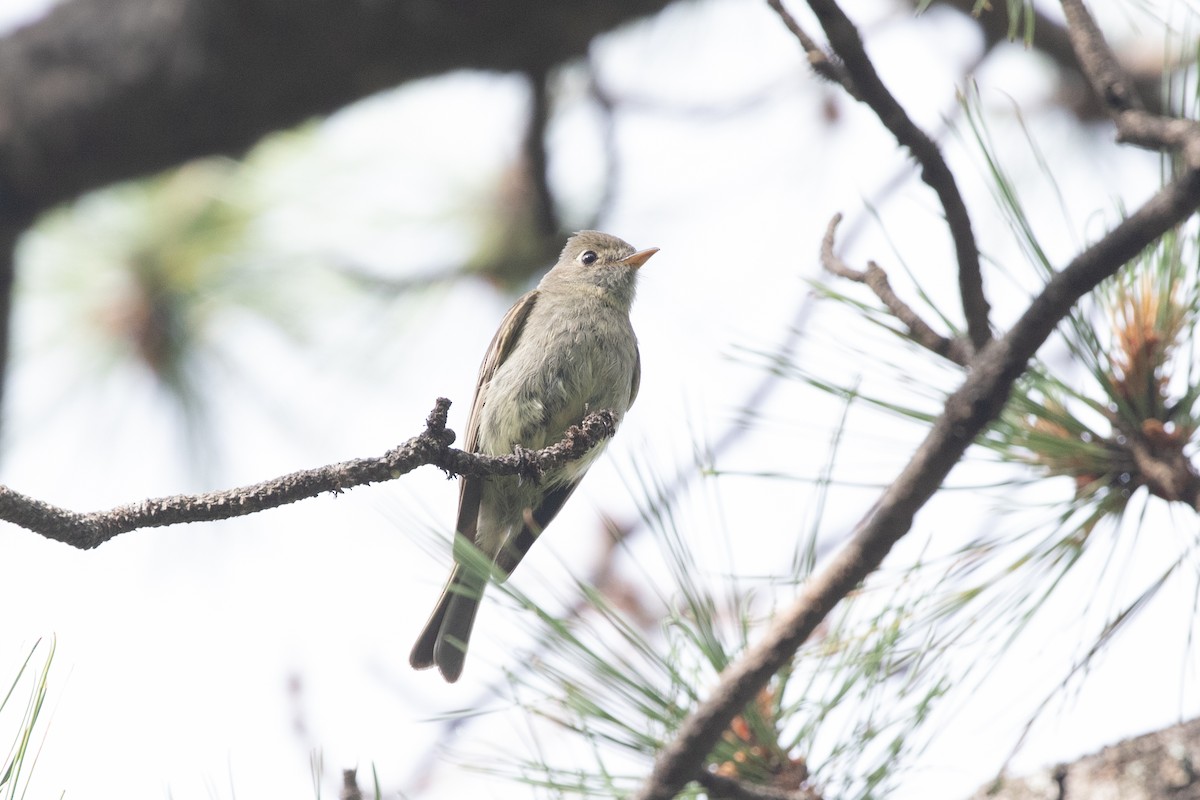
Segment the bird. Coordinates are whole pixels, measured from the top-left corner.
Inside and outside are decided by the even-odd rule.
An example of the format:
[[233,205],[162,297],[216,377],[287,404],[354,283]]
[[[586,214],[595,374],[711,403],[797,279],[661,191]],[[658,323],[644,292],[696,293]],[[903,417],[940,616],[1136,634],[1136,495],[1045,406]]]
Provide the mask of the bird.
[[[629,318],[640,268],[659,248],[636,249],[618,237],[587,229],[569,237],[556,263],[532,290],[520,297],[505,315],[483,359],[467,427],[465,451],[490,455],[506,455],[518,448],[536,450],[560,441],[569,427],[579,424],[588,413],[608,408],[620,422],[638,395],[641,369],[639,346]],[[538,483],[516,476],[460,476],[454,566],[436,605],[410,654],[410,666],[419,670],[436,666],[446,682],[455,683],[462,673],[472,629],[488,577],[480,567],[479,553],[491,563],[496,581],[505,581],[570,497],[607,442],[602,443],[577,460],[543,475]],[[473,545],[480,553],[463,550],[464,542]]]

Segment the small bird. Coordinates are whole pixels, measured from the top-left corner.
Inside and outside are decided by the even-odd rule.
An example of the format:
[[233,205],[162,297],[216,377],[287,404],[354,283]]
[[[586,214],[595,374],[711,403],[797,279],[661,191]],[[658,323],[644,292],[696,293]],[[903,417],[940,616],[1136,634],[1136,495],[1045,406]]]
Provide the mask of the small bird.
[[[569,238],[555,266],[507,312],[483,359],[467,428],[465,450],[476,453],[505,456],[518,447],[536,450],[560,441],[566,430],[591,412],[608,408],[620,421],[637,396],[640,379],[640,355],[629,317],[639,269],[659,248],[638,251],[617,237],[595,231],[582,231]],[[582,458],[548,473],[537,483],[515,476],[461,477],[456,531],[495,565],[503,581],[520,562],[539,535],[556,516],[602,448],[603,442]],[[454,568],[432,614],[410,655],[410,665],[417,670],[437,666],[445,681],[453,683],[461,676],[471,632],[487,578],[478,568],[470,569],[456,546]]]

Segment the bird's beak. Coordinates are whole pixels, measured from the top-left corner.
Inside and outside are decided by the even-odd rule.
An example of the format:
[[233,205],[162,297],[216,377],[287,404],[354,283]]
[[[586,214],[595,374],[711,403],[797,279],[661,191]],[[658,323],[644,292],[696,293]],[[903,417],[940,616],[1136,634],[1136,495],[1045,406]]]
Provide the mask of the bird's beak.
[[624,265],[635,268],[639,268],[652,256],[659,251],[659,248],[653,247],[636,252],[626,257],[619,262]]

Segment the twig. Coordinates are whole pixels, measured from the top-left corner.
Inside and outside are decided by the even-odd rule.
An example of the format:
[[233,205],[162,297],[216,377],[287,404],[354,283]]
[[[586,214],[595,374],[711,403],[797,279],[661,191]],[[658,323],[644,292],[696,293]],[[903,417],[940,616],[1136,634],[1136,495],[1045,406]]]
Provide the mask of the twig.
[[1006,401],[1014,381],[1024,372],[1028,361],[1073,304],[1169,228],[1189,216],[1200,202],[1200,175],[1193,172],[1171,184],[1053,278],[1007,336],[995,342],[973,362],[973,371],[951,399],[913,458],[856,529],[853,537],[822,572],[811,578],[791,608],[777,618],[762,640],[722,674],[715,690],[682,724],[673,741],[660,753],[651,776],[636,797],[640,800],[667,800],[695,774],[731,720],[793,654],[837,602],[873,571],[892,547],[908,530],[915,514],[933,494],[984,426],[996,417]]
[[348,461],[293,473],[249,486],[195,495],[180,495],[146,500],[99,512],[81,513],[57,507],[0,485],[0,518],[50,538],[81,549],[91,549],[119,535],[136,529],[232,518],[270,509],[328,492],[337,493],[356,486],[394,479],[423,465],[434,465],[454,475],[521,475],[532,480],[579,457],[615,432],[617,420],[611,411],[603,410],[589,414],[579,425],[569,428],[560,442],[538,451],[521,450],[511,455],[494,457],[469,453],[451,447],[456,435],[445,427],[450,401],[439,397],[426,421],[426,431],[379,457]]
[[995,341],[976,357],[965,383],[953,394],[914,456],[859,524],[845,547],[834,555],[824,570],[810,578],[791,607],[777,617],[760,641],[722,673],[712,692],[681,724],[673,740],[660,752],[650,776],[635,796],[636,800],[669,800],[687,781],[692,780],[734,716],[750,702],[775,672],[785,664],[839,600],[875,570],[894,544],[907,533],[918,510],[929,500],[974,439],[1001,411],[1016,379],[1025,371],[1028,362],[1076,301],[1172,227],[1189,217],[1200,204],[1200,171],[1190,170],[1162,189],[1144,205],[1055,275],[1006,336]]
[[[1200,167],[1189,157],[1189,168],[1096,243],[1078,255],[1065,269],[1054,275],[1010,331],[978,354],[963,385],[952,395],[915,455],[855,529],[854,536],[821,572],[811,578],[790,608],[776,618],[762,640],[723,672],[711,694],[682,722],[675,736],[659,754],[649,778],[634,797],[638,800],[669,800],[688,780],[693,780],[729,723],[789,659],[840,599],[867,577],[911,526],[915,514],[934,493],[973,440],[1002,409],[1016,379],[1026,370],[1028,362],[1076,302],[1173,226],[1189,218],[1200,204]],[[1190,155],[1200,151],[1200,136],[1193,126],[1164,126],[1180,132],[1182,148]],[[1079,33],[1092,51],[1105,47],[1093,25]],[[1067,21],[1086,13],[1076,0],[1063,0],[1070,8]],[[828,7],[826,0],[811,0],[814,6]]]
[[844,64],[859,92],[858,98],[869,106],[901,146],[908,148],[921,167],[921,179],[934,190],[942,205],[956,254],[960,295],[969,338],[977,353],[992,339],[989,319],[990,307],[984,293],[978,251],[970,218],[954,177],[944,159],[936,142],[914,123],[883,83],[866,53],[858,31],[834,0],[808,0],[825,31],[833,50]]
[[931,351],[961,366],[967,366],[972,354],[969,347],[960,339],[940,335],[896,294],[890,285],[886,272],[873,261],[869,261],[865,271],[853,269],[844,263],[834,252],[835,231],[843,216],[839,212],[831,219],[822,242],[821,257],[824,268],[832,274],[868,286],[898,321],[908,329],[909,336],[913,341]]
[[781,0],[767,0],[767,5],[778,14],[786,27],[799,41],[807,56],[811,68],[819,75],[839,85],[856,100],[862,100],[854,83],[853,78],[841,63],[834,61],[803,29],[798,22],[783,6]]

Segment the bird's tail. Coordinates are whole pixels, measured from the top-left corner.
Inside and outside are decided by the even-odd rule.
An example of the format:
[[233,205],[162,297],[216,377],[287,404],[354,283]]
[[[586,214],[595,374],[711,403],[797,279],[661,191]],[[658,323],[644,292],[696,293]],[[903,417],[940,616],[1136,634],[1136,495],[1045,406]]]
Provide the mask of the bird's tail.
[[486,577],[474,573],[463,564],[456,564],[431,616],[410,654],[410,665],[415,669],[425,669],[436,665],[445,681],[454,683],[462,673],[469,640],[481,598],[486,585]]

